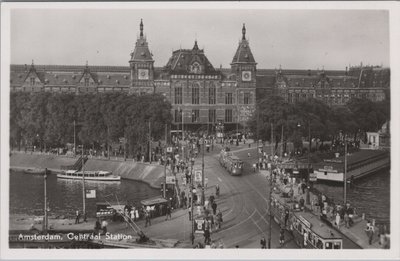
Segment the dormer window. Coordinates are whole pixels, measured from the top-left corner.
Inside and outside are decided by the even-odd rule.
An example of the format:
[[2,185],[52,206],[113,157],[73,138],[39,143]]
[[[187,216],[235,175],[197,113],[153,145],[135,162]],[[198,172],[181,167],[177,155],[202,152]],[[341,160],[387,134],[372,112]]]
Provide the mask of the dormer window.
[[89,86],[89,78],[87,77],[88,78],[84,78],[84,86],[87,86],[85,87]]
[[198,62],[194,62],[190,67],[190,72],[196,74],[200,74],[201,72],[201,67],[199,63]]
[[30,85],[35,85],[35,77],[31,77],[30,80]]

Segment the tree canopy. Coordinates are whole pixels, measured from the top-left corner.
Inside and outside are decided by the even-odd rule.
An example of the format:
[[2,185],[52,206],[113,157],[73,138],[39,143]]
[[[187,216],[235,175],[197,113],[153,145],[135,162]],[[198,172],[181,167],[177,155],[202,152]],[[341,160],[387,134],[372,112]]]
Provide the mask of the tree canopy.
[[164,136],[165,124],[170,124],[172,120],[171,105],[161,94],[149,94],[138,96],[119,93],[78,95],[54,93],[11,93],[10,100],[10,140],[11,146],[28,145],[45,146],[49,148],[54,147],[61,147],[74,142],[74,121],[75,125],[77,144],[83,144],[87,147],[99,148],[106,144],[114,142],[119,142],[119,138],[127,138],[129,150],[132,154],[136,149],[144,147],[149,139],[149,121],[151,125],[151,138],[157,140]]

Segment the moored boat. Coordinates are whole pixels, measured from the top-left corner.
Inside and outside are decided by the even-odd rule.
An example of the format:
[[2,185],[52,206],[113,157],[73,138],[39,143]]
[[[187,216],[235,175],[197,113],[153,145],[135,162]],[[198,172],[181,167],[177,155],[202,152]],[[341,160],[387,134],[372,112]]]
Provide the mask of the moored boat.
[[85,180],[104,181],[120,181],[121,177],[119,176],[113,175],[112,172],[106,171],[84,171],[69,170],[57,175],[58,178],[67,179],[77,179],[81,180],[84,178]]

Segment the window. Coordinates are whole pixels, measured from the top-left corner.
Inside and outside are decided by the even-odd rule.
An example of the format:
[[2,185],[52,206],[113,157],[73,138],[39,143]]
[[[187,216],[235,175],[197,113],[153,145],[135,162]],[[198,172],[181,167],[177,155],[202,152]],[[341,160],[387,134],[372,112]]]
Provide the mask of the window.
[[244,93],[244,104],[250,104],[250,93],[246,93],[248,92]]
[[87,77],[85,78],[84,79],[84,86],[87,86],[85,87],[89,86],[89,78]]
[[182,122],[182,114],[180,110],[176,109],[175,109],[174,113],[175,117],[173,118],[175,118],[175,122]]
[[216,102],[216,89],[214,85],[212,85],[214,84],[210,85],[209,90],[209,104],[215,104]]
[[182,87],[176,87],[175,90],[175,104],[182,104]]
[[225,112],[225,122],[232,122],[233,118],[232,109],[226,109]]
[[209,122],[214,123],[216,122],[216,110],[214,109],[210,109],[209,112]]
[[197,109],[193,109],[192,112],[192,122],[194,123],[199,121],[200,115],[199,110]]
[[233,104],[233,100],[232,93],[225,93],[225,104]]
[[35,77],[31,77],[30,80],[30,85],[35,85]]
[[199,104],[200,98],[200,94],[199,87],[197,86],[193,86],[192,91],[192,104]]

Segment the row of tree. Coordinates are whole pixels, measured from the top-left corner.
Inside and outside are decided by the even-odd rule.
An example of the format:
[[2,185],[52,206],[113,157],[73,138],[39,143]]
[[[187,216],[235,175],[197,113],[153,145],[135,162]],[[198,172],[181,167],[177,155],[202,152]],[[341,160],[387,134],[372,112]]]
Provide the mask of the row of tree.
[[77,144],[83,144],[87,147],[97,149],[113,143],[119,142],[121,137],[127,140],[127,148],[130,153],[136,153],[138,149],[145,147],[149,139],[149,121],[151,125],[151,138],[157,140],[164,136],[165,124],[170,124],[172,120],[171,112],[171,105],[162,95],[156,94],[143,95],[139,96],[116,93],[109,94],[83,95],[46,93],[10,93],[10,139],[11,147],[19,147],[28,145],[46,148],[64,147],[68,143],[73,143],[75,138]]
[[353,138],[354,141],[361,139],[365,140],[367,131],[378,131],[384,123],[390,119],[390,101],[373,102],[366,99],[352,99],[344,106],[330,107],[320,100],[312,99],[294,104],[287,103],[281,96],[270,96],[257,102],[256,111],[250,121],[249,124],[251,130],[259,139],[271,141],[271,130],[274,129],[274,141],[276,145],[282,140],[282,129],[283,131],[283,141],[293,141],[296,148],[302,147],[302,137],[310,138],[322,141],[333,141],[339,137],[347,136]]

